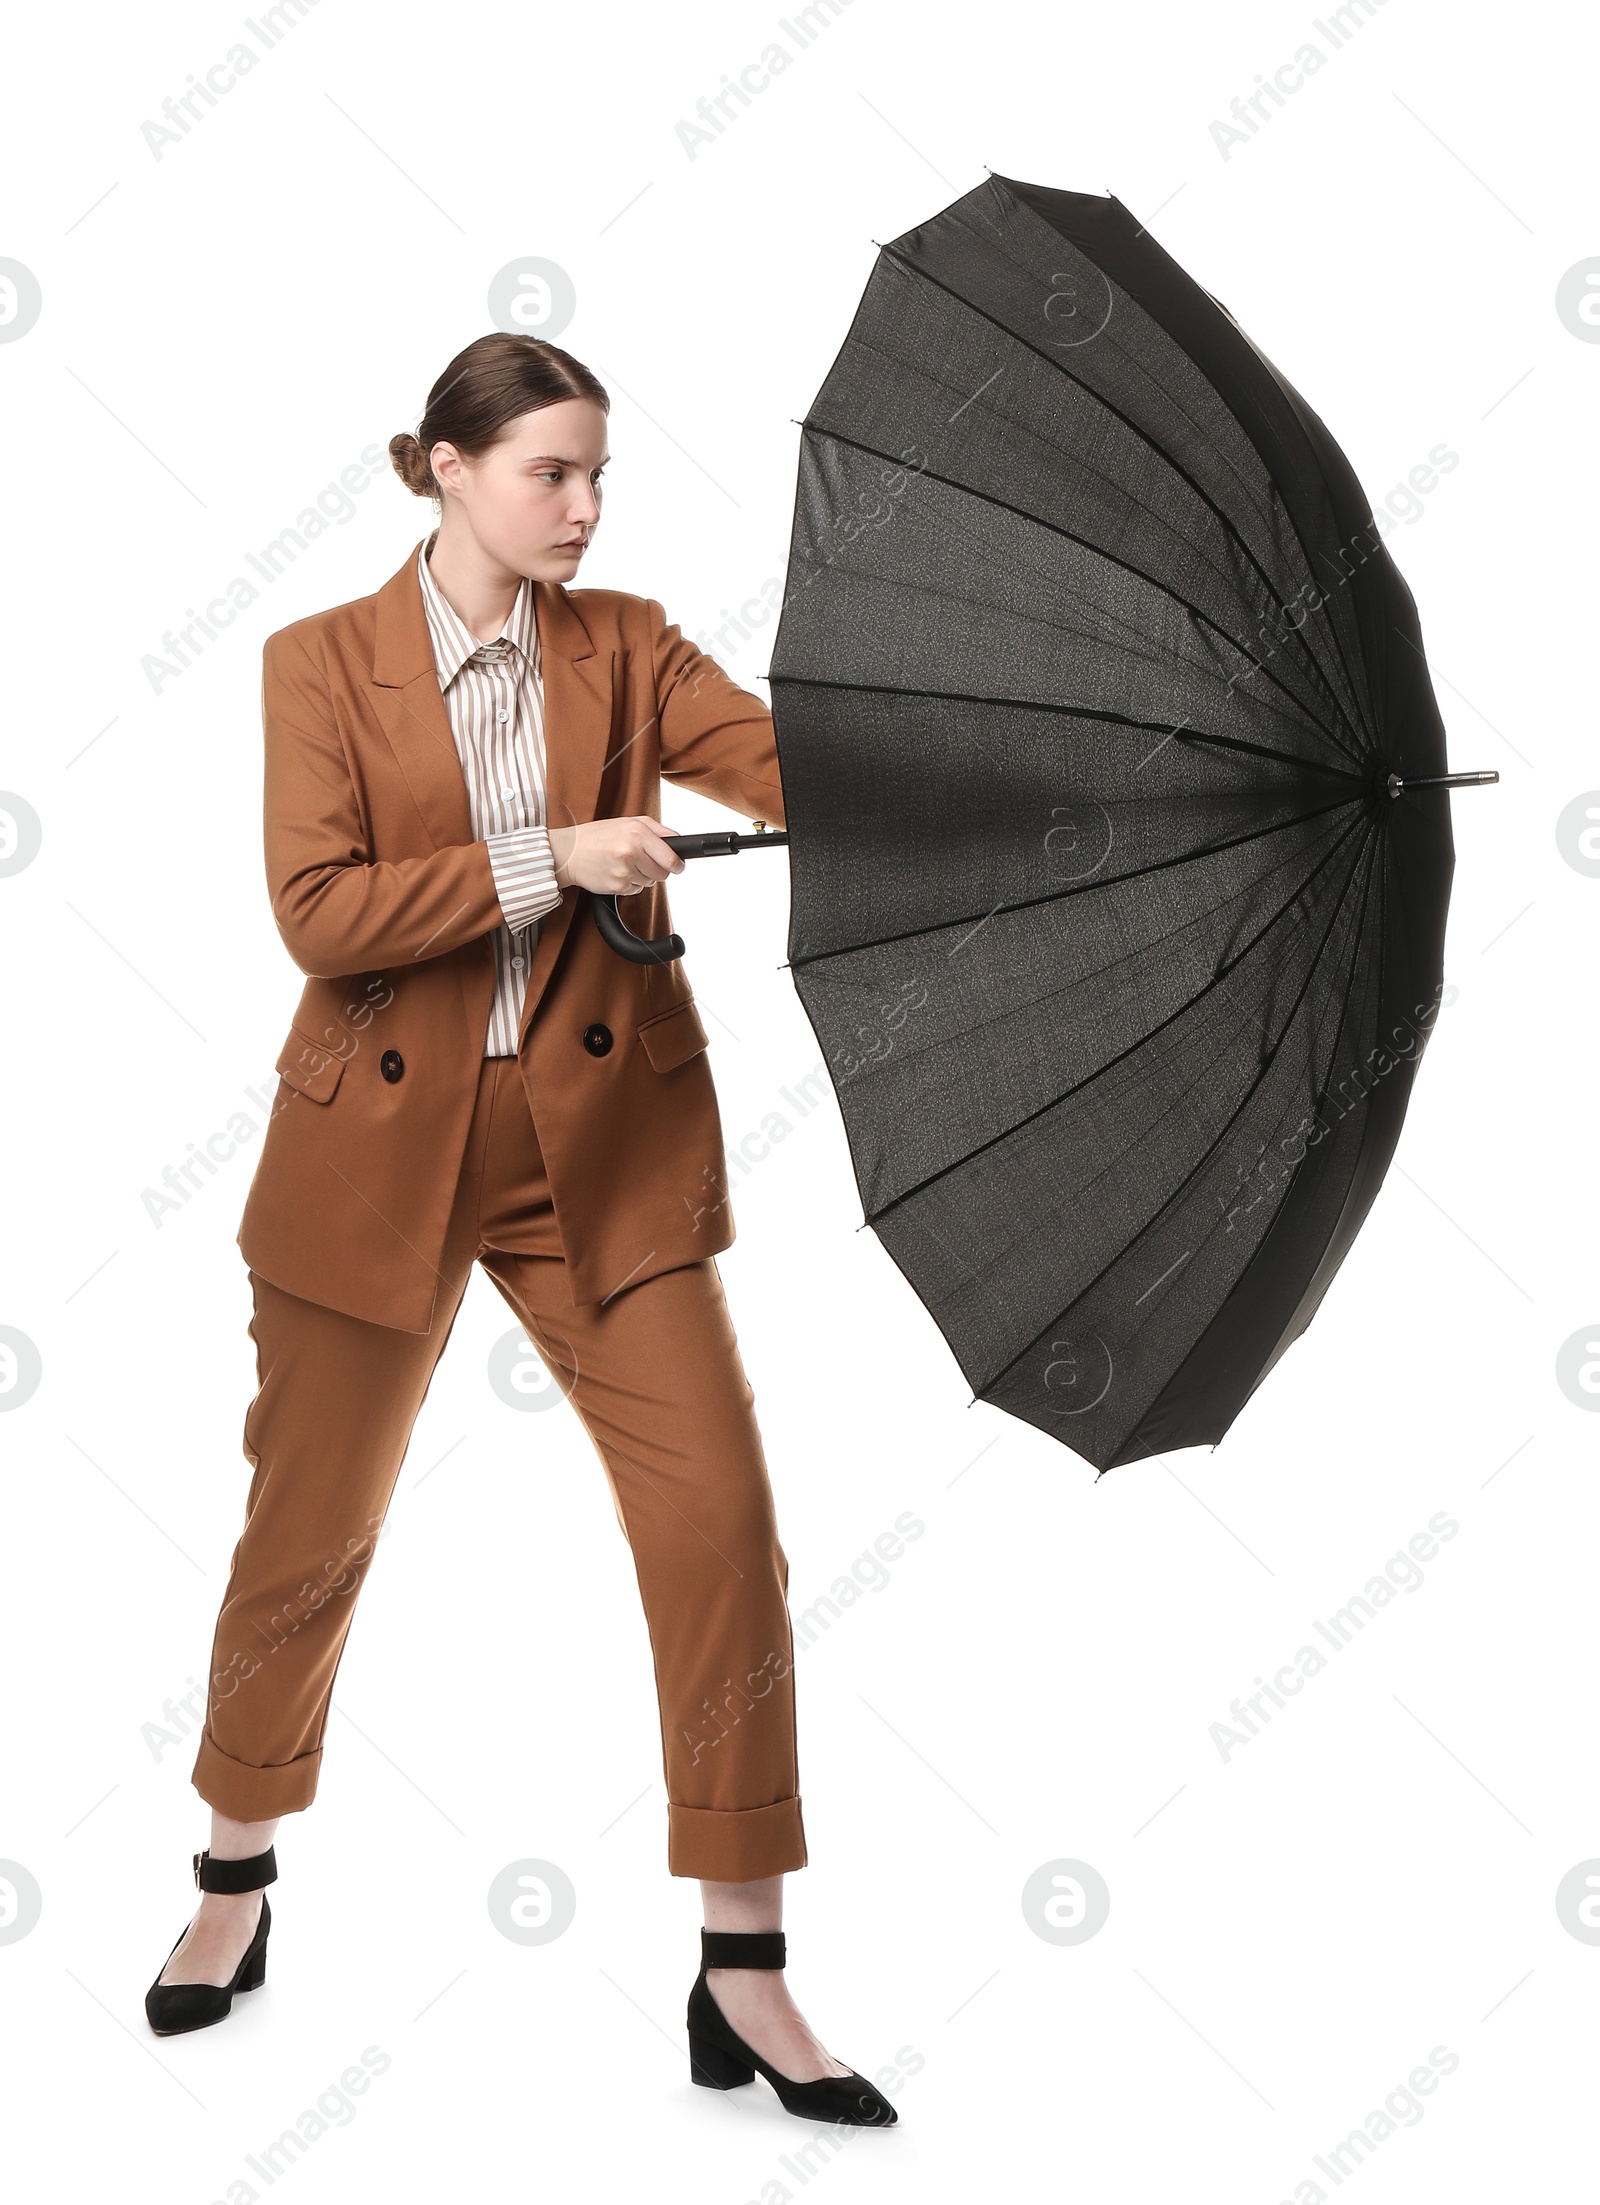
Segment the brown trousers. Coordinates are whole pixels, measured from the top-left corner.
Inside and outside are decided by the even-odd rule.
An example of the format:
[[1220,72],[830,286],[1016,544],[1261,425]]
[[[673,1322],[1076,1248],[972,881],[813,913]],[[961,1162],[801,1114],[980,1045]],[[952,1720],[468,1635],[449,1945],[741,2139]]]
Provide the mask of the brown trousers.
[[714,1257],[670,1270],[582,1308],[569,1299],[564,1252],[517,1058],[486,1056],[448,1231],[432,1330],[418,1335],[370,1323],[289,1294],[251,1271],[259,1388],[245,1418],[244,1451],[255,1470],[216,1628],[206,1724],[191,1780],[207,1803],[238,1820],[262,1820],[309,1806],[316,1792],[331,1691],[358,1596],[423,1401],[476,1261],[481,1262],[582,1420],[604,1467],[621,1529],[632,1551],[652,1645],[668,1805],[668,1873],[743,1882],[807,1864],[799,1794],[788,1577],[754,1405]]

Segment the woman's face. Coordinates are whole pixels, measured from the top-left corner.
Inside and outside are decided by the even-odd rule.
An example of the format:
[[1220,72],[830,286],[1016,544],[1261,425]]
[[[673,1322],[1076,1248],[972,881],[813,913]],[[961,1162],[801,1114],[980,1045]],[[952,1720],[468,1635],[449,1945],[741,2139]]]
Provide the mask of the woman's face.
[[574,578],[600,515],[601,472],[608,459],[606,413],[592,400],[577,398],[535,409],[515,419],[490,449],[475,459],[463,457],[445,441],[433,447],[432,465],[444,491],[444,523],[457,511],[485,553],[519,575],[562,584]]

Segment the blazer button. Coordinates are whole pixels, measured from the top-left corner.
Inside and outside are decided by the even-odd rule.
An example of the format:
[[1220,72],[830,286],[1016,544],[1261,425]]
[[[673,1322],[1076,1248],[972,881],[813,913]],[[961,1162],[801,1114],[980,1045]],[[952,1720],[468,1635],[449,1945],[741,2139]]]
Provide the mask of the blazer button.
[[403,1077],[405,1068],[403,1058],[397,1050],[389,1049],[381,1055],[379,1068],[382,1076],[388,1083],[396,1083]]
[[585,1029],[582,1037],[585,1048],[594,1056],[601,1056],[609,1052],[613,1045],[613,1035],[608,1026],[602,1022],[593,1022]]

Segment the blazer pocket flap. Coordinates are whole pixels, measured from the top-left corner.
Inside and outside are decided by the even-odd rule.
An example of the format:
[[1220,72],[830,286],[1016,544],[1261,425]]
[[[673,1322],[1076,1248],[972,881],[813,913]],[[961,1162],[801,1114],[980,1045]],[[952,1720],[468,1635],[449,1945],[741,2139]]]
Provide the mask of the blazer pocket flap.
[[708,1046],[708,1038],[694,1001],[691,997],[641,1023],[637,1029],[639,1038],[654,1068],[664,1073],[675,1068]]
[[292,1027],[275,1067],[278,1073],[300,1092],[315,1102],[330,1102],[348,1061],[313,1040],[297,1027]]

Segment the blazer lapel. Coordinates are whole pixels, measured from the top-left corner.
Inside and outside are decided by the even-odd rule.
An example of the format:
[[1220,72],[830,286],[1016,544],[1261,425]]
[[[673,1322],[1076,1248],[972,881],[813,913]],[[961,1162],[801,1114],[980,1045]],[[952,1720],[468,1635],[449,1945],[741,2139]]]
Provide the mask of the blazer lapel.
[[421,544],[377,594],[373,670],[367,686],[370,700],[436,849],[473,840],[467,787],[439,683],[416,566]]
[[[377,594],[374,666],[367,687],[374,710],[436,849],[474,840],[466,782],[438,679],[416,565],[421,543]],[[611,656],[598,654],[574,604],[560,585],[534,581],[544,705],[547,826],[568,826],[593,820],[611,735],[614,667]],[[519,1036],[524,1036],[580,897],[570,893],[542,921],[526,989]]]
[[546,759],[546,825],[562,827],[592,822],[609,750],[612,722],[614,664],[610,654],[598,654],[575,606],[562,586],[538,581],[534,585],[543,687]]
[[[611,741],[615,668],[612,654],[600,655],[564,587],[535,581],[535,602],[540,643],[546,760],[546,825],[561,828],[593,821]],[[560,904],[542,918],[529,972],[519,1027],[520,1048],[569,928],[578,921],[583,893],[568,890]]]

